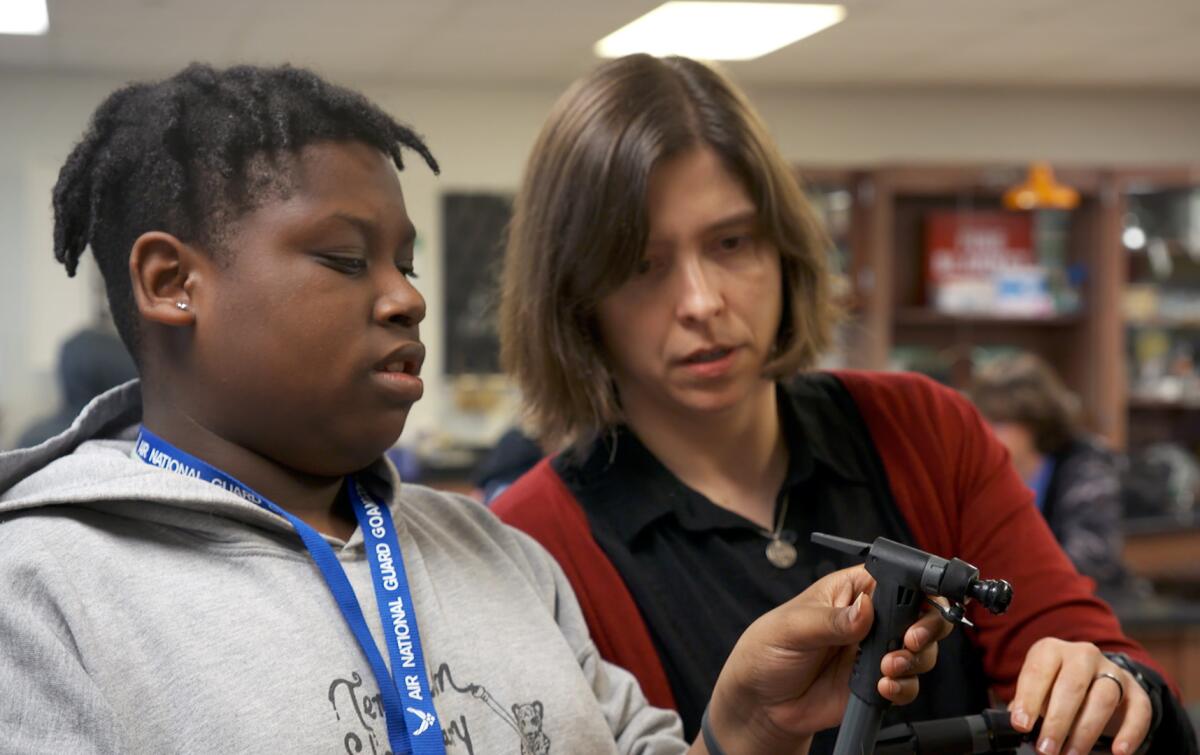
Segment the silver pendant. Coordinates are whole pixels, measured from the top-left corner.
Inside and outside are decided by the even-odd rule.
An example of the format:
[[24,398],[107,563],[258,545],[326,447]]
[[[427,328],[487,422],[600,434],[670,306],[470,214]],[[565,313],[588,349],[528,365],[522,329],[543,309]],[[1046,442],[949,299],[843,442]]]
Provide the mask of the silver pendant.
[[787,569],[793,566],[797,560],[797,549],[792,543],[782,539],[776,538],[772,538],[766,548],[766,555],[769,562],[778,569]]

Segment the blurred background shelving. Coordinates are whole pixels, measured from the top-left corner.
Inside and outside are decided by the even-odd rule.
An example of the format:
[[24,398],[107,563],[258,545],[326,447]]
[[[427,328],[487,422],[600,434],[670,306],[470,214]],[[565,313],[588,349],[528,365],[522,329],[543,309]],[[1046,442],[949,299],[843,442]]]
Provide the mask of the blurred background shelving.
[[[1196,357],[1200,341],[1200,171],[1193,167],[1125,171],[1115,177],[1113,228],[1120,236],[1119,249],[1126,267],[1120,299],[1124,326],[1118,333],[1125,358],[1127,392],[1122,396],[1128,419],[1125,447],[1132,461],[1126,485],[1132,492],[1152,479],[1160,483],[1152,495],[1164,503],[1165,514],[1126,522],[1125,562],[1136,573],[1152,581],[1158,591],[1188,599],[1194,606],[1200,599],[1200,522],[1196,500],[1200,471],[1195,459],[1200,452],[1200,385]],[[1176,621],[1162,621],[1129,628],[1159,660],[1177,670],[1185,699],[1200,699],[1200,626]],[[1127,494],[1127,512],[1139,500]]]
[[1126,252],[1127,272],[1122,301],[1126,326],[1124,330],[1128,385],[1129,447],[1136,449],[1159,443],[1176,443],[1195,453],[1200,452],[1200,377],[1197,373],[1197,351],[1200,347],[1200,172],[1195,167],[1127,171],[1118,177],[1117,195],[1123,248]]
[[[848,280],[850,317],[844,355],[846,365],[867,369],[902,368],[925,372],[956,387],[964,387],[971,376],[971,365],[991,352],[1018,349],[1034,351],[1049,360],[1079,394],[1096,429],[1119,446],[1124,442],[1125,427],[1122,377],[1103,367],[1122,360],[1121,317],[1107,303],[1120,298],[1121,259],[1109,226],[1115,209],[1102,201],[1103,191],[1113,189],[1113,174],[1097,169],[1059,169],[1059,180],[1081,192],[1079,208],[1069,211],[1005,212],[1001,200],[1003,193],[1024,176],[1024,166],[904,165],[867,170],[815,171],[802,166],[797,169],[810,190],[827,196],[835,185],[851,199],[852,232],[838,242]],[[930,295],[927,277],[928,226],[935,215],[944,218],[1014,218],[1027,224],[1035,260],[1047,270],[1053,309],[1027,310],[1011,307],[939,307]],[[841,176],[840,185],[829,179]]]
[[[1081,400],[1085,424],[1126,457],[1125,561],[1132,572],[1173,601],[1140,600],[1117,609],[1127,630],[1179,674],[1186,700],[1200,700],[1200,616],[1179,614],[1200,602],[1200,376],[1200,166],[1145,168],[1057,167],[1058,181],[1079,191],[1079,204],[1072,210],[1016,212],[1003,208],[1003,193],[1023,176],[1024,166],[906,165],[872,169],[796,168],[831,230],[835,266],[845,275],[841,291],[848,312],[838,364],[865,369],[907,369],[922,372],[959,389],[968,386],[975,365],[1005,351],[1029,350],[1046,359]],[[1029,227],[1033,264],[1042,268],[1043,300],[1028,307],[997,306],[992,292],[967,289],[967,300],[939,299],[930,291],[931,224],[959,221],[992,223],[995,229]]]
[[[914,368],[960,388],[967,384],[973,364],[997,351],[1032,350],[1050,362],[1082,400],[1087,424],[1116,448],[1133,450],[1154,440],[1171,439],[1194,448],[1200,437],[1184,415],[1195,413],[1200,426],[1200,384],[1195,365],[1200,356],[1200,167],[1122,168],[1058,167],[1057,180],[1078,190],[1081,202],[1072,210],[1005,211],[1000,197],[1023,176],[1024,166],[910,165],[863,169],[799,166],[797,170],[825,216],[835,245],[835,264],[845,277],[842,291],[849,315],[841,360],[849,366],[867,369]],[[1025,312],[1011,307],[946,309],[930,298],[927,279],[928,227],[933,215],[1024,215],[1032,228],[1034,264],[1045,269],[1050,306]]]

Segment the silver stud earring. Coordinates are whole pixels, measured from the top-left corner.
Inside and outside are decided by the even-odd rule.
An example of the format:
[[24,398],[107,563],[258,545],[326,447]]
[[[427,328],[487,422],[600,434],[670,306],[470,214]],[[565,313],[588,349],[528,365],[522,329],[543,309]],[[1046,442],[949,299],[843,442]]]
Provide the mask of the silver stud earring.
[[190,307],[188,303],[180,301],[175,302],[175,306],[179,309],[183,311],[189,311]]

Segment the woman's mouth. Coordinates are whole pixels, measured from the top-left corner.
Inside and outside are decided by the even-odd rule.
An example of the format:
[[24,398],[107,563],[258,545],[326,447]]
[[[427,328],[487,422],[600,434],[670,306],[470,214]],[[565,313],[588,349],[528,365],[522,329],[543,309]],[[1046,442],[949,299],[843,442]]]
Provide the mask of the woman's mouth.
[[723,379],[729,375],[734,366],[737,351],[737,347],[713,347],[696,350],[685,357],[678,364],[694,379],[704,380]]
[[701,350],[694,352],[686,357],[683,361],[686,364],[705,364],[719,361],[729,355],[733,350],[732,348],[716,347],[711,349]]

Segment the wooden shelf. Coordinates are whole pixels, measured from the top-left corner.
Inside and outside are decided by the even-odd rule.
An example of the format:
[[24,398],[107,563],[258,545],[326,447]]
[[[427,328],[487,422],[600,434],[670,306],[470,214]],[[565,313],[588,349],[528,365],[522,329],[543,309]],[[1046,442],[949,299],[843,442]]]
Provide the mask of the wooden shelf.
[[1128,402],[1129,409],[1139,411],[1164,411],[1181,412],[1200,411],[1200,400],[1157,399],[1140,397],[1131,397]]
[[1173,520],[1165,523],[1159,522],[1144,526],[1133,525],[1126,519],[1124,548],[1122,558],[1127,567],[1137,575],[1150,579],[1169,578],[1200,582],[1200,561],[1196,557],[1200,544],[1200,529],[1194,520],[1190,523],[1185,521]]
[[[880,184],[895,193],[912,196],[932,196],[961,197],[973,195],[983,198],[990,197],[998,201],[1005,191],[1015,184],[1026,179],[1028,167],[1023,165],[901,165],[884,166],[875,174]],[[1098,193],[1103,180],[1101,171],[1096,169],[1055,166],[1056,179],[1075,188],[1085,195]]]
[[938,327],[942,326],[1001,327],[1043,327],[1050,328],[1074,326],[1083,322],[1083,318],[1078,314],[1043,317],[1028,317],[999,314],[991,315],[983,313],[975,314],[962,314],[946,313],[926,308],[910,307],[896,310],[894,321],[897,326]]
[[1126,320],[1127,326],[1131,328],[1177,329],[1200,330],[1200,318],[1150,317],[1152,318],[1140,318],[1136,320]]
[[1120,170],[1117,178],[1118,190],[1124,193],[1142,194],[1173,190],[1193,188],[1200,185],[1200,167],[1171,165],[1169,166],[1128,166]]

